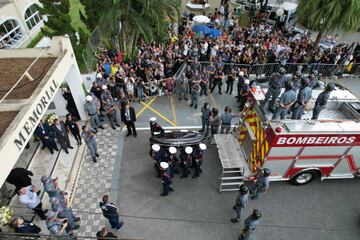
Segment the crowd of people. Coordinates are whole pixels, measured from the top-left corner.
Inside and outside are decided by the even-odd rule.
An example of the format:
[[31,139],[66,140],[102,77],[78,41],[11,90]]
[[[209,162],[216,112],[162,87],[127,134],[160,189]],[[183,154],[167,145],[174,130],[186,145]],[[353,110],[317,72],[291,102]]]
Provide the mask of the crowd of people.
[[[306,78],[299,67],[291,77],[285,76],[287,63],[302,64],[320,63],[349,65],[360,62],[360,44],[340,45],[328,50],[322,50],[314,48],[311,41],[306,34],[300,36],[281,28],[275,29],[260,21],[253,21],[249,27],[241,27],[237,22],[237,16],[235,12],[230,13],[228,1],[222,1],[220,9],[210,14],[211,27],[222,29],[222,35],[217,38],[208,38],[191,31],[192,15],[184,14],[181,22],[177,28],[169,28],[169,39],[166,44],[141,42],[135,61],[124,61],[124,53],[119,49],[114,50],[99,48],[98,59],[96,66],[96,78],[87,96],[84,108],[90,119],[90,126],[79,126],[75,117],[70,114],[66,116],[65,122],[55,119],[51,122],[39,122],[34,134],[50,152],[59,151],[58,145],[68,154],[73,147],[69,140],[69,134],[73,135],[78,145],[85,142],[93,161],[97,162],[99,155],[95,136],[104,127],[103,122],[106,115],[112,129],[116,130],[120,125],[119,117],[128,129],[127,136],[137,136],[135,124],[136,114],[131,102],[145,100],[154,95],[171,95],[176,93],[179,101],[192,99],[189,106],[198,109],[199,98],[217,90],[218,94],[232,94],[235,88],[240,112],[244,107],[250,90],[255,82],[249,80],[249,70],[245,65],[278,64],[277,72],[269,75],[269,89],[262,104],[263,108],[267,104],[275,119],[284,119],[292,111],[292,119],[301,119],[306,105],[310,98],[312,89],[319,87],[319,73],[313,70]],[[78,228],[80,219],[74,215],[66,192],[59,189],[57,180],[45,175],[41,177],[44,191],[48,194],[51,210],[43,209],[39,189],[31,183],[32,173],[26,169],[14,168],[6,181],[15,185],[20,202],[37,214],[41,220],[45,220],[49,232],[53,235],[72,238],[72,232]],[[157,177],[162,179],[163,191],[160,196],[168,196],[174,189],[172,184],[175,174],[181,174],[181,178],[187,178],[193,169],[192,177],[197,178],[201,176],[204,151],[207,147],[203,142],[195,145],[178,148],[161,146],[157,144],[152,145],[149,154],[154,161]],[[206,102],[201,108],[202,131],[211,136],[218,133],[229,133],[232,119],[237,116],[228,105],[220,115],[217,108],[210,108],[210,104]],[[118,207],[110,201],[109,195],[104,195],[100,204],[104,217],[108,219],[113,230],[119,230],[124,224],[119,219]],[[11,226],[19,233],[39,234],[42,230],[37,225],[21,217],[12,218]],[[259,169],[256,185],[249,191],[254,193],[253,199],[258,198],[259,194],[266,191],[269,186],[268,177],[270,173],[265,169]],[[242,185],[234,209],[237,215],[231,222],[238,222],[247,204],[249,189]],[[317,119],[319,114],[326,104],[334,85],[328,84],[316,101],[312,119]],[[261,216],[261,212],[255,209],[246,221],[242,239],[246,239],[255,228]],[[150,121],[151,136],[164,133],[162,128],[153,117]],[[96,235],[101,239],[115,236],[105,226]],[[281,96],[279,91],[284,85],[285,91]],[[276,99],[280,97],[279,106],[275,107]],[[222,88],[226,84],[225,92]]]
[[[244,103],[243,93],[247,88],[243,82],[250,78],[249,66],[254,66],[256,76],[264,73],[269,77],[272,72],[276,71],[290,63],[295,64],[300,64],[297,69],[292,69],[289,73],[302,75],[301,68],[311,63],[336,64],[342,64],[349,66],[360,61],[360,44],[339,44],[329,49],[314,48],[312,41],[305,33],[301,35],[292,33],[292,31],[281,28],[274,28],[261,21],[253,21],[249,27],[241,27],[237,22],[237,16],[235,12],[230,13],[225,0],[220,8],[209,14],[211,21],[209,26],[222,29],[222,35],[217,38],[210,38],[197,34],[191,30],[192,15],[184,14],[181,22],[177,28],[169,28],[169,40],[165,45],[154,42],[149,44],[142,42],[134,61],[123,61],[124,55],[119,49],[115,50],[100,48],[96,68],[96,79],[91,90],[92,97],[97,96],[99,110],[105,112],[110,116],[114,116],[113,101],[121,105],[126,102],[145,100],[154,95],[170,95],[177,92],[179,101],[191,99],[190,106],[197,109],[199,98],[213,92],[217,89],[218,94],[223,94],[223,87],[226,83],[225,93],[232,94],[236,82],[241,110]],[[265,64],[274,64],[277,66],[258,71],[256,67]],[[331,36],[331,42],[339,42],[336,36]],[[114,123],[111,127],[117,126],[116,118],[112,118]],[[224,19],[229,19],[229,23],[224,25]],[[97,121],[99,127],[101,127],[100,121]]]

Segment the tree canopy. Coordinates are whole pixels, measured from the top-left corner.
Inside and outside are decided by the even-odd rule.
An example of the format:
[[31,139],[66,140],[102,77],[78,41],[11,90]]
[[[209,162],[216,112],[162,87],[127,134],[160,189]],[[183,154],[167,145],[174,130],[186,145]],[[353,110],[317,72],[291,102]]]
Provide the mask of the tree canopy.
[[83,29],[78,29],[78,33],[71,25],[70,8],[70,4],[69,0],[40,0],[41,6],[37,7],[40,14],[45,17],[44,26],[41,30],[45,36],[52,37],[54,36],[65,35],[69,36],[71,42],[74,49],[75,55],[79,61],[81,56],[81,51],[83,47],[87,40],[87,36]]
[[154,40],[162,41],[166,39],[167,28],[169,23],[177,21],[180,13],[181,0],[113,0],[112,5],[104,14],[100,21],[101,31],[105,39],[108,40],[109,45],[118,45],[129,55],[133,55],[137,44],[141,38],[146,42]]
[[298,22],[302,24],[311,30],[320,32],[319,33],[316,40],[314,45],[317,46],[322,37],[323,34],[334,30],[341,30],[346,32],[351,31],[355,31],[359,28],[360,24],[360,0],[300,0],[297,9],[297,16]]

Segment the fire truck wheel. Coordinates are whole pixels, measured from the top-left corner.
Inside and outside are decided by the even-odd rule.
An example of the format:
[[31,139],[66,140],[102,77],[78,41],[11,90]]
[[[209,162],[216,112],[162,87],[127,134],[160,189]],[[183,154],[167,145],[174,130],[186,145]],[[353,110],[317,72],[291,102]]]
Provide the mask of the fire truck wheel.
[[303,185],[309,183],[314,180],[319,173],[316,171],[312,171],[308,170],[310,171],[306,171],[299,173],[293,177],[289,180],[290,184],[297,185]]

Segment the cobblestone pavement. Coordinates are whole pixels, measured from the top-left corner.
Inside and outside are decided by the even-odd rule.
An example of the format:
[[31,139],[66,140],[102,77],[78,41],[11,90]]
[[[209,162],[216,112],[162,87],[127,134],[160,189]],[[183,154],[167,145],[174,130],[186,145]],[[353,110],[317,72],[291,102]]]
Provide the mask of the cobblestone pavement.
[[80,227],[77,231],[77,235],[85,237],[96,236],[96,232],[100,230],[104,225],[108,226],[108,222],[102,215],[101,209],[99,207],[99,203],[103,195],[110,192],[114,166],[116,159],[118,144],[116,144],[121,133],[120,129],[114,130],[107,124],[104,124],[105,129],[100,131],[97,135],[98,152],[100,156],[97,163],[93,163],[90,155],[86,149],[82,160],[80,173],[74,194],[73,209],[76,215],[81,218]]

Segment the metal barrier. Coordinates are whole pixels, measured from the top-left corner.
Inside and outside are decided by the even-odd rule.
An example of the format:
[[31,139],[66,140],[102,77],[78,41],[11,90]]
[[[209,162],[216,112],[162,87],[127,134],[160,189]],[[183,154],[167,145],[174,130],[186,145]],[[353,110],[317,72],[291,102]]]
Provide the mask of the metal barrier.
[[[279,63],[250,64],[224,63],[220,63],[224,66],[223,70],[226,75],[231,68],[237,68],[249,74],[250,78],[257,78],[268,77],[273,73],[278,71],[280,67],[285,67],[287,74],[295,74],[301,66],[301,72],[306,75],[311,73],[312,70],[317,70],[320,75],[325,77],[336,76],[341,76],[346,74],[348,76],[360,76],[360,63],[356,63],[347,65],[341,64],[335,64],[313,63],[309,64],[305,63],[289,63],[282,65]],[[211,62],[200,62],[203,67],[207,67]],[[216,63],[212,63],[215,65]]]

